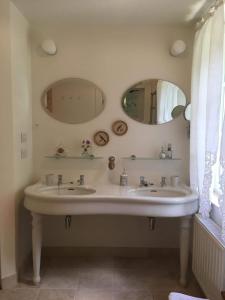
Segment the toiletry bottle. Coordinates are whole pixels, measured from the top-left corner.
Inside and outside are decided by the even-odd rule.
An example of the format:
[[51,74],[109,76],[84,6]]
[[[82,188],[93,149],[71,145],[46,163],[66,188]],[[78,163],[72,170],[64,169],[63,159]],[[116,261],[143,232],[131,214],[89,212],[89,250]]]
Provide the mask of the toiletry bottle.
[[166,159],[166,153],[163,146],[162,145],[160,155],[160,159]]
[[172,159],[172,155],[173,157],[172,152],[172,145],[170,144],[168,144],[167,153],[167,157],[168,159]]
[[120,186],[127,186],[128,184],[128,175],[126,173],[125,169],[124,169],[122,174],[120,176]]

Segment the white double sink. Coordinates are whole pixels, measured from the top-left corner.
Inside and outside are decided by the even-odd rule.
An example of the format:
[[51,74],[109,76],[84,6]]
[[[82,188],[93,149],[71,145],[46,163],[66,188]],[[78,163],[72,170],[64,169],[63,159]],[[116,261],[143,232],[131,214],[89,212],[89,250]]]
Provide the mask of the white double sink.
[[197,210],[198,206],[197,195],[187,188],[183,187],[176,188],[168,187],[163,188],[154,186],[148,187],[121,187],[117,185],[110,184],[106,185],[101,184],[94,186],[76,186],[70,185],[52,186],[48,186],[40,184],[36,184],[25,189],[25,207],[31,211],[39,214],[56,215],[108,214],[131,215],[163,217],[179,217],[194,214]]
[[86,186],[75,186],[71,185],[53,186],[49,187],[41,184],[36,184],[25,189],[25,200],[24,204],[27,209],[30,210],[33,218],[32,229],[33,255],[33,264],[34,274],[33,279],[34,283],[40,283],[40,268],[42,237],[42,215],[60,215],[64,216],[69,215],[123,215],[149,217],[181,217],[180,234],[180,248],[181,268],[180,281],[183,286],[186,282],[186,276],[188,265],[189,243],[189,239],[192,215],[196,213],[198,209],[198,195],[194,193],[189,189],[184,187],[176,187],[178,188],[166,187],[163,188],[154,186],[146,187],[121,187],[117,185],[109,184],[100,184],[92,187]]
[[[40,187],[39,192],[43,195],[48,196],[61,196],[61,197],[70,195],[75,196],[79,196],[88,195],[96,193],[96,189],[88,187],[76,186],[60,186],[47,187],[43,186],[45,187]],[[148,187],[146,188],[135,188],[127,190],[127,191],[130,195],[134,195],[144,197],[149,197],[153,196],[154,197],[184,197],[188,194],[188,190],[182,190],[154,187]]]

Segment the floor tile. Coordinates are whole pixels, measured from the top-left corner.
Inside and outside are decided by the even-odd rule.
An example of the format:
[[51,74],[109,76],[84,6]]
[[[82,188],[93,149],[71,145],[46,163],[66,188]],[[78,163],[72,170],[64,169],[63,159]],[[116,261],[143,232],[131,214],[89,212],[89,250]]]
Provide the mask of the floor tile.
[[1,290],[0,293],[0,300],[36,300],[39,293],[39,290],[37,289],[15,289],[11,290]]
[[153,258],[118,258],[114,260],[114,267],[116,268],[129,269],[156,269],[154,270],[161,269],[167,269],[165,268],[173,269],[177,269],[178,263],[178,262],[175,258],[170,259],[163,257],[161,259],[157,257],[156,258],[152,257]]
[[75,294],[75,300],[113,300],[113,294],[111,290],[102,290],[84,289],[78,289],[78,290]]
[[131,270],[125,269],[118,269],[114,272],[113,281],[113,288],[114,290],[125,291],[146,290],[150,289],[149,282],[149,273],[142,270],[135,270],[129,269]]
[[57,289],[55,288],[63,289],[67,288],[71,289],[75,289],[78,287],[79,275],[79,271],[69,267],[57,268],[59,267],[49,267],[44,275],[41,280],[41,288],[48,288]]
[[168,300],[169,293],[159,293],[157,294],[153,294],[153,300]]
[[114,262],[113,258],[107,257],[80,257],[78,263],[78,267],[82,269],[89,269],[93,268],[96,269],[96,268],[103,269],[110,269],[114,267]]
[[113,293],[113,300],[153,300],[152,294],[148,291],[128,291],[124,292],[118,291]]
[[75,290],[65,289],[42,289],[44,290],[40,290],[40,293],[37,299],[38,300],[74,300],[75,296]]
[[113,284],[113,270],[89,269],[90,270],[85,269],[87,270],[81,270],[79,276],[79,289],[88,289],[97,290],[101,289],[108,290],[112,290]]

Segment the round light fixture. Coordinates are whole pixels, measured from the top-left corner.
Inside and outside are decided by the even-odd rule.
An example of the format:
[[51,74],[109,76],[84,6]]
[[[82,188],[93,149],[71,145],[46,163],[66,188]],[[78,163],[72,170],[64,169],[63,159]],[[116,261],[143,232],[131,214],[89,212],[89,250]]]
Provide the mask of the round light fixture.
[[186,48],[187,48],[186,43],[182,40],[176,40],[173,44],[170,50],[171,55],[175,57],[179,56],[180,55],[185,52]]
[[50,55],[55,55],[57,51],[57,49],[56,45],[54,41],[50,39],[47,39],[43,41],[41,45],[42,50],[47,54]]

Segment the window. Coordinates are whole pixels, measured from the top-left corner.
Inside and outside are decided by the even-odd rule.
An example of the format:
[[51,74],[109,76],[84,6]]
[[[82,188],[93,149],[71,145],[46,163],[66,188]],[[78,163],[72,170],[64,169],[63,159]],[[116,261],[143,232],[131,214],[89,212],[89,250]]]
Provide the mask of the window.
[[[219,180],[220,180],[220,176],[222,171],[220,164],[220,158],[221,144],[218,144],[218,150],[217,161],[214,167],[213,168],[213,176],[212,191],[211,195],[212,209],[213,210],[212,215],[216,218],[215,222],[220,223],[220,220],[218,220],[218,216],[220,215],[219,209],[218,211],[219,205],[219,196],[221,192]],[[225,115],[225,58],[223,64],[224,65],[222,93],[222,100],[221,98],[222,103],[221,107],[222,107],[220,114],[220,127],[219,132],[220,136],[219,139],[220,143],[222,139],[222,128],[223,122]],[[224,53],[225,51],[225,44],[224,46]]]

